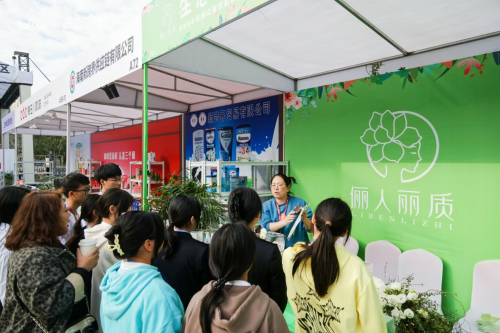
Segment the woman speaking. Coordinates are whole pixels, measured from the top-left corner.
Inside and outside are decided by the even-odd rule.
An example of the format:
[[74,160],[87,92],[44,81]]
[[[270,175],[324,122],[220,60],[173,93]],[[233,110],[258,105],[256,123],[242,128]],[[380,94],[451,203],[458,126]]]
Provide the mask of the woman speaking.
[[307,231],[312,231],[312,224],[311,219],[313,214],[310,208],[303,212],[299,223],[292,236],[288,239],[291,230],[297,217],[295,210],[297,206],[303,207],[307,204],[303,199],[289,195],[292,183],[296,183],[295,179],[282,174],[277,174],[272,178],[271,189],[274,198],[267,201],[263,204],[262,218],[260,222],[261,226],[269,231],[278,232],[284,234],[285,240],[285,248],[292,246],[298,242],[309,242]]

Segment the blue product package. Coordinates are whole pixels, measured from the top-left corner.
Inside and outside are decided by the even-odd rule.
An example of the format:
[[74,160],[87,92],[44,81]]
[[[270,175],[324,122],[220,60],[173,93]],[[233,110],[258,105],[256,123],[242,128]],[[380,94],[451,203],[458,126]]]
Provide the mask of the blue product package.
[[219,143],[220,145],[219,150],[220,160],[225,161],[231,161],[232,159],[233,134],[233,127],[229,126],[225,127],[223,127],[219,128],[218,132],[219,136]]
[[251,162],[251,127],[248,123],[244,125],[240,125],[236,127],[236,140],[235,138],[236,146],[236,161],[241,162]]
[[216,161],[216,129],[214,128],[208,128],[210,129],[205,129],[205,157],[206,161]]

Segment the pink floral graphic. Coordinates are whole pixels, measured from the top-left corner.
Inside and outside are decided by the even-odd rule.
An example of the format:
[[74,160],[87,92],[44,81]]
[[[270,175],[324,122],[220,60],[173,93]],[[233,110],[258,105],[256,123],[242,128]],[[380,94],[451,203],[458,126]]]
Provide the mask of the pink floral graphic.
[[293,103],[293,107],[297,110],[299,110],[302,106],[302,98],[298,97],[297,96]]
[[465,75],[468,75],[470,71],[473,64],[479,70],[481,70],[482,66],[479,62],[478,60],[477,60],[473,57],[460,61],[457,65],[457,67],[460,67],[466,65],[464,72]]
[[289,109],[294,103],[297,97],[295,93],[291,92],[287,92],[289,93],[285,93],[285,105],[286,109]]
[[[328,97],[328,101],[330,101],[332,95],[333,95],[335,100],[336,99],[338,98],[337,92],[339,92],[343,90],[340,88],[334,87],[333,86],[327,96]],[[333,103],[333,100],[332,101]]]

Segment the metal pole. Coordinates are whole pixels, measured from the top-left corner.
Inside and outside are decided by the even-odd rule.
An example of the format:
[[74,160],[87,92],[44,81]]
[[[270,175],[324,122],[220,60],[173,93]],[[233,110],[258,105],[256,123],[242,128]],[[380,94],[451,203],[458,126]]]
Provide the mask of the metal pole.
[[143,106],[142,129],[142,173],[142,205],[143,211],[147,211],[148,209],[148,177],[147,173],[148,169],[148,65],[146,62],[143,66]]
[[2,182],[4,188],[5,186],[5,166],[6,168],[5,160],[5,133],[2,133],[2,161],[3,165],[2,170]]
[[15,136],[15,145],[14,150],[15,148],[15,155],[14,153],[15,158],[15,162],[14,173],[13,185],[17,185],[17,180],[18,174],[17,176],[18,164],[18,158],[17,154],[18,148],[17,150],[18,143],[17,128],[16,126],[14,134]]
[[66,174],[67,176],[70,172],[70,141],[71,121],[70,123],[71,115],[71,105],[69,102],[67,105],[67,131],[66,135],[67,139],[66,146]]

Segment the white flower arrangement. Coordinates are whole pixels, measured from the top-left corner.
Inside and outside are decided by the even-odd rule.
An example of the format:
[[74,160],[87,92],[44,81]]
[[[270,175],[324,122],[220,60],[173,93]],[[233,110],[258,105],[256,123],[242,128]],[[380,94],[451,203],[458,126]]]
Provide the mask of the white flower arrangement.
[[431,296],[444,293],[438,292],[432,292],[418,293],[414,290],[410,288],[413,277],[412,275],[401,282],[395,281],[391,281],[386,284],[379,278],[373,277],[374,283],[378,293],[383,312],[387,315],[393,317],[395,321],[396,333],[405,333],[409,332],[413,333],[420,332],[447,333],[452,331],[453,325],[448,317],[441,314],[437,311],[437,304],[429,297]]

